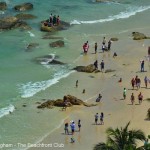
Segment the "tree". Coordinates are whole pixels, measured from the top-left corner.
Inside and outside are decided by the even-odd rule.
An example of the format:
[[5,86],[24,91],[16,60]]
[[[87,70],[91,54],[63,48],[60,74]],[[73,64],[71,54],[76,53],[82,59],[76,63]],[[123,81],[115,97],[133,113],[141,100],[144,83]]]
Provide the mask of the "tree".
[[128,129],[130,122],[128,122],[126,126],[123,129],[122,126],[119,130],[119,128],[114,129],[112,128],[111,127],[106,130],[107,135],[107,139],[106,143],[98,143],[96,146],[95,144],[94,150],[136,150],[137,148],[136,149],[137,143],[136,145],[137,140],[144,141],[146,139],[144,133],[140,130],[128,130]]

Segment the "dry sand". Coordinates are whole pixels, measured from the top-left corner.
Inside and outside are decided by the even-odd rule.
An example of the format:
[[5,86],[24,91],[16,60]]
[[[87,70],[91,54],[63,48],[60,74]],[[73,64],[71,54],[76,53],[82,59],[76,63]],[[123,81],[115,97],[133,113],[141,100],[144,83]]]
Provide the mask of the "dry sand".
[[[84,73],[75,73],[70,75],[69,78],[75,81],[77,78],[79,81],[79,88],[69,87],[73,89],[70,94],[84,100],[88,100],[89,103],[95,103],[95,100],[99,93],[103,94],[102,95],[102,99],[100,103],[96,106],[87,108],[82,106],[75,106],[71,108],[67,108],[67,111],[59,112],[60,113],[64,113],[69,116],[64,122],[69,122],[69,124],[71,120],[74,120],[76,124],[76,128],[78,131],[77,122],[80,118],[82,127],[80,132],[76,131],[74,135],[75,143],[70,143],[72,135],[64,135],[64,124],[53,132],[40,143],[49,144],[49,148],[44,147],[40,147],[41,150],[47,149],[51,149],[78,150],[90,150],[99,142],[105,142],[106,138],[106,134],[105,132],[108,127],[112,127],[114,128],[124,126],[130,121],[131,121],[130,129],[140,129],[144,131],[146,135],[150,134],[150,121],[145,121],[148,108],[150,108],[150,103],[144,100],[140,106],[138,103],[137,97],[140,91],[144,95],[144,99],[150,98],[150,84],[148,85],[148,89],[145,89],[143,80],[146,75],[150,78],[150,62],[145,62],[145,70],[148,71],[143,73],[139,72],[140,68],[140,60],[144,58],[147,54],[147,41],[139,41],[141,42],[134,41],[126,35],[126,36],[120,38],[119,41],[112,43],[112,50],[109,52],[95,54],[91,54],[95,51],[90,45],[90,50],[87,56],[83,56],[75,63],[78,65],[87,65],[94,62],[97,59],[100,63],[103,58],[105,65],[105,69],[113,69],[117,71],[109,73],[90,73],[92,74]],[[142,82],[141,87],[138,91],[136,90],[131,90],[131,86],[130,81],[134,76],[138,75]],[[98,112],[99,116],[102,111],[104,114],[104,125],[94,125],[94,115]],[[135,96],[135,104],[131,106],[130,98],[132,91]],[[127,90],[127,96],[126,100],[123,100],[123,90],[124,86]],[[112,57],[114,50],[119,55],[115,58]],[[122,78],[122,83],[118,83],[118,79]],[[85,94],[82,94],[82,90],[85,88],[86,92]],[[31,148],[31,150],[38,149],[36,148]],[[67,79],[62,79],[66,80],[67,83]],[[139,143],[140,146],[142,143]]]

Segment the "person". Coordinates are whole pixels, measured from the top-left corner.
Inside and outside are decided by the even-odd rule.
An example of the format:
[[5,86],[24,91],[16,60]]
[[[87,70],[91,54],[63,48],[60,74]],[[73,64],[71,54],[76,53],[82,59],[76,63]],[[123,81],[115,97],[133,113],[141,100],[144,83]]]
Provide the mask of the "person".
[[116,54],[118,53],[114,52],[113,57],[114,58],[118,55]]
[[86,42],[87,46],[87,52],[89,49],[89,45],[88,41]]
[[81,120],[79,118],[78,122],[78,126],[79,130],[80,133],[81,124]]
[[96,102],[100,102],[100,101],[102,97],[102,95],[100,93],[98,97],[96,100]]
[[52,25],[53,23],[53,19],[52,12],[49,19],[49,21]]
[[141,63],[141,72],[144,72],[144,60],[140,61]]
[[97,52],[97,43],[95,43],[95,55]]
[[60,23],[60,18],[58,14],[57,19],[56,21],[58,26]]
[[64,96],[63,101],[64,107],[61,109],[66,111],[68,103],[67,100],[67,96]]
[[88,50],[88,46],[87,43],[84,43],[83,46],[84,53],[87,54]]
[[131,97],[130,99],[132,104],[133,105],[135,98],[132,92]]
[[95,68],[97,71],[98,67],[98,63],[97,59],[94,63]]
[[120,78],[118,82],[121,83],[122,82],[122,78]]
[[46,20],[44,23],[44,26],[48,26],[48,22]]
[[137,76],[136,82],[137,90],[140,88],[141,82],[140,78]]
[[104,44],[102,44],[102,50],[103,54],[106,48]]
[[85,93],[85,89],[84,88],[82,93],[84,94]]
[[148,47],[148,55],[150,58],[150,47]]
[[78,79],[76,82],[76,89],[78,86]]
[[102,44],[105,45],[106,43],[106,38],[104,36],[103,39]]
[[146,75],[144,79],[145,87],[147,88],[148,79]]
[[71,124],[70,124],[72,135],[74,135],[75,129],[75,124],[73,120]]
[[126,98],[126,88],[124,88],[123,93],[123,97],[125,101]]
[[135,81],[134,76],[131,81],[132,88],[134,89],[135,83]]
[[103,59],[100,65],[101,66],[101,70],[103,73],[104,67],[104,62]]
[[54,15],[53,18],[53,25],[56,25],[57,21],[56,15]]
[[112,43],[110,39],[108,42],[108,49],[109,51],[111,47],[111,43]]
[[143,99],[143,96],[141,92],[140,92],[138,96],[139,104],[141,104]]
[[65,129],[64,127],[65,133],[65,134],[69,134],[68,125],[69,127],[68,123],[65,123]]
[[95,123],[97,126],[98,117],[98,113],[96,113],[95,118]]
[[52,23],[49,22],[47,23],[48,27],[52,27]]
[[100,119],[100,123],[101,125],[104,124],[104,120],[103,122],[104,116],[103,112],[101,112]]

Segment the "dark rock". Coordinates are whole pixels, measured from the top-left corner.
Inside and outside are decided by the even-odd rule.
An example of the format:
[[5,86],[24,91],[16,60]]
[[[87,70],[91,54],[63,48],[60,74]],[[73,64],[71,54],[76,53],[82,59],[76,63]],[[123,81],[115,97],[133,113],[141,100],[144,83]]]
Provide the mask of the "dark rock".
[[104,71],[106,72],[105,73],[115,72],[117,70],[108,69]]
[[33,48],[35,48],[39,46],[39,44],[37,43],[30,43],[29,45],[28,43],[27,50],[28,51],[29,51]]
[[116,38],[112,38],[109,40],[114,41],[118,41],[120,39]]
[[[70,107],[74,105],[83,105],[89,107],[98,105],[96,104],[90,104],[86,103],[83,101],[73,96],[69,95],[66,96],[67,102],[67,107]],[[45,102],[38,106],[36,107],[41,109],[42,108],[53,108],[53,106],[60,107],[64,107],[64,100],[62,99],[58,99],[56,100],[49,100]]]
[[60,40],[53,42],[49,44],[51,48],[52,47],[64,47],[64,41]]
[[7,9],[7,5],[6,2],[0,2],[0,10],[2,11]]
[[54,59],[50,62],[48,63],[51,64],[55,65],[56,64],[62,65],[66,64],[62,62]]
[[12,17],[8,17],[0,19],[0,30],[9,30],[15,28],[19,28],[27,30],[32,29],[26,24],[28,23],[19,20],[18,18],[11,16]]
[[79,72],[83,72],[92,73],[94,70],[95,72],[95,66],[92,64],[91,64],[87,66],[78,66],[73,69]]
[[28,105],[24,104],[23,103],[22,107],[26,107]]
[[18,14],[14,17],[18,17],[17,18],[22,20],[31,19],[37,18],[37,17],[31,14],[25,14],[21,13],[19,14]]
[[33,9],[33,4],[29,3],[22,3],[24,4],[17,5],[13,8],[17,11],[24,11]]
[[136,32],[132,32],[133,40],[139,40],[146,39],[150,39],[150,37],[148,37],[142,33]]
[[62,21],[61,20],[59,25],[57,25],[50,27],[44,25],[44,22],[48,22],[48,20],[44,20],[46,21],[41,21],[41,31],[50,32],[54,32],[62,30],[67,30],[70,26],[70,24],[66,22]]

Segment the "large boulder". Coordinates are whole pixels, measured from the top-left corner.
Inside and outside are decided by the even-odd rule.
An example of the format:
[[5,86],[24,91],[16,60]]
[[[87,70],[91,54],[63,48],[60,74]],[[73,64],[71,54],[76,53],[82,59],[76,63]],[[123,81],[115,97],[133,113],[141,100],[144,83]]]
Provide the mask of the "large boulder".
[[133,40],[140,40],[145,39],[149,39],[150,37],[147,37],[145,34],[137,32],[132,32]]
[[20,21],[17,17],[11,16],[9,17],[8,17],[0,19],[0,30],[9,30],[15,28],[19,28],[28,30],[31,29],[27,24],[26,22]]
[[24,4],[17,5],[13,8],[17,11],[24,11],[33,9],[33,4],[29,3],[22,3]]
[[22,13],[18,14],[16,16],[14,16],[21,20],[32,19],[37,18],[37,17],[31,14],[27,14]]
[[58,65],[62,65],[66,64],[60,61],[56,60],[58,58],[52,55],[44,55],[46,56],[37,57],[33,60],[35,61],[39,64],[48,64],[46,65],[51,64],[56,65],[54,64]]
[[77,66],[73,69],[79,72],[84,72],[91,73],[95,71],[96,70],[94,65],[92,64],[91,64],[87,66]]
[[66,22],[62,21],[61,20],[59,25],[57,25],[50,27],[44,25],[44,22],[48,22],[50,20],[43,20],[45,21],[41,21],[41,31],[50,32],[54,32],[62,30],[67,30],[70,26],[70,24]]
[[[98,105],[96,104],[89,104],[75,97],[76,96],[67,95],[66,97],[65,95],[67,102],[67,107],[70,107],[74,105],[83,105],[89,107]],[[55,100],[49,100],[43,103],[36,107],[39,108],[41,109],[42,108],[53,108],[53,106],[60,107],[64,107],[64,100],[62,99],[59,99]]]
[[6,2],[0,2],[0,10],[2,11],[7,9],[7,5]]
[[60,40],[53,42],[49,44],[51,48],[52,47],[64,47],[64,41]]

